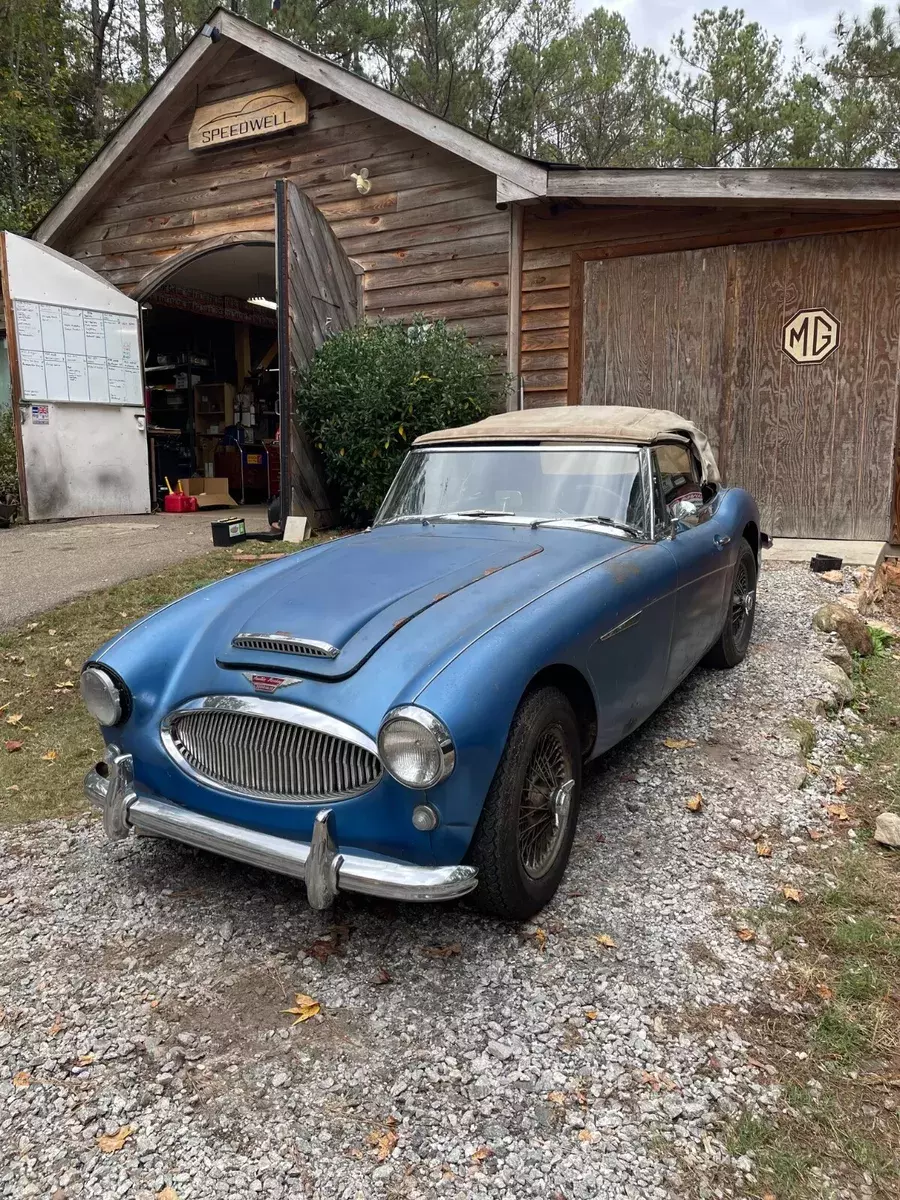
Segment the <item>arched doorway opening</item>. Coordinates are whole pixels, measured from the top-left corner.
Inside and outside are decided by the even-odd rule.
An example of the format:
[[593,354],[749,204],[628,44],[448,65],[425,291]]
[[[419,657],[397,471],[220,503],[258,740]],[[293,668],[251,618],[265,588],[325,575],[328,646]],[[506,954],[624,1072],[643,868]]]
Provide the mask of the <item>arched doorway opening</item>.
[[[232,244],[198,247],[198,252],[149,278],[140,293],[152,500],[162,505],[169,485],[180,479],[215,480],[208,488],[210,495],[226,491],[232,504],[265,504],[280,491],[279,420],[279,369],[274,238],[267,235]],[[192,490],[203,491],[208,485],[194,482]]]

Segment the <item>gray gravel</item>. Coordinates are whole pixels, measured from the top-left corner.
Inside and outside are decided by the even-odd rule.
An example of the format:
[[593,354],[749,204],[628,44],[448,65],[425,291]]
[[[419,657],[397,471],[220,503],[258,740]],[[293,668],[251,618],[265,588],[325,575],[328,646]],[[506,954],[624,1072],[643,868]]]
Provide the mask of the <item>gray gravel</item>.
[[[330,916],[310,912],[300,886],[174,845],[144,841],[110,847],[93,819],[44,823],[0,835],[0,1197],[173,1199],[241,1198],[496,1197],[610,1200],[754,1195],[752,1159],[731,1160],[723,1143],[725,1124],[742,1107],[769,1109],[779,1104],[778,1090],[751,1060],[745,1017],[759,996],[791,1011],[779,979],[779,956],[760,938],[745,945],[735,933],[787,880],[805,886],[806,827],[823,826],[824,777],[807,780],[784,722],[824,688],[812,669],[823,648],[809,616],[829,589],[800,567],[778,566],[764,571],[755,641],[747,662],[731,674],[698,670],[654,719],[590,773],[574,856],[558,897],[533,926],[513,930],[474,916],[462,906],[418,909],[344,897]],[[837,756],[856,731],[848,721],[818,717],[822,757]],[[293,1027],[285,1014],[299,991],[321,1003],[321,1014]],[[97,1138],[133,1128],[120,1151],[103,1152]],[[702,814],[687,812],[684,801],[699,790],[705,799]],[[664,738],[696,739],[696,747],[667,749]],[[756,839],[772,844],[771,858],[757,855]]]

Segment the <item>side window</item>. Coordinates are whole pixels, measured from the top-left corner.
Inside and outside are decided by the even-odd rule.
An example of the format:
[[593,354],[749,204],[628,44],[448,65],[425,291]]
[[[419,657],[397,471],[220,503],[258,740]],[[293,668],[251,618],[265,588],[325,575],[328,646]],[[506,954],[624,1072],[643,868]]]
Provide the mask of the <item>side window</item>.
[[678,500],[690,500],[699,506],[704,503],[698,467],[688,447],[684,445],[671,443],[658,446],[653,452],[660,478],[663,501],[668,509]]

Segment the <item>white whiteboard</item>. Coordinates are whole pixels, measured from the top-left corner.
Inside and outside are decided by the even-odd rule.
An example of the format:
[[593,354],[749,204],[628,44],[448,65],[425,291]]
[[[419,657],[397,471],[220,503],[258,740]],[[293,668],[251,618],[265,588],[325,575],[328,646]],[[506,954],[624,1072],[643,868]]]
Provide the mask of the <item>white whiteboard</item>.
[[143,406],[143,398],[137,316],[20,299],[14,299],[14,309],[23,401],[101,403],[122,406]]

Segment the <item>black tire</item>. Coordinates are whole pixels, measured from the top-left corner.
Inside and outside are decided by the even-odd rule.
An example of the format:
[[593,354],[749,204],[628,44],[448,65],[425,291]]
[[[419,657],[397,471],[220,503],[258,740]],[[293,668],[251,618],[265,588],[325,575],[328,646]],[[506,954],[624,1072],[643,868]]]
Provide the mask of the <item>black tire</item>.
[[728,669],[737,666],[746,656],[752,632],[756,609],[757,566],[753,550],[746,540],[742,539],[732,578],[726,617],[718,640],[708,653],[704,661],[707,666],[720,669]]
[[[544,687],[525,696],[513,720],[504,752],[491,785],[467,858],[479,871],[479,885],[469,898],[478,911],[503,919],[518,921],[529,920],[553,898],[565,871],[575,831],[581,791],[581,747],[577,722],[568,698],[556,687]],[[525,805],[526,798],[542,802]],[[568,783],[567,796],[560,795]]]

